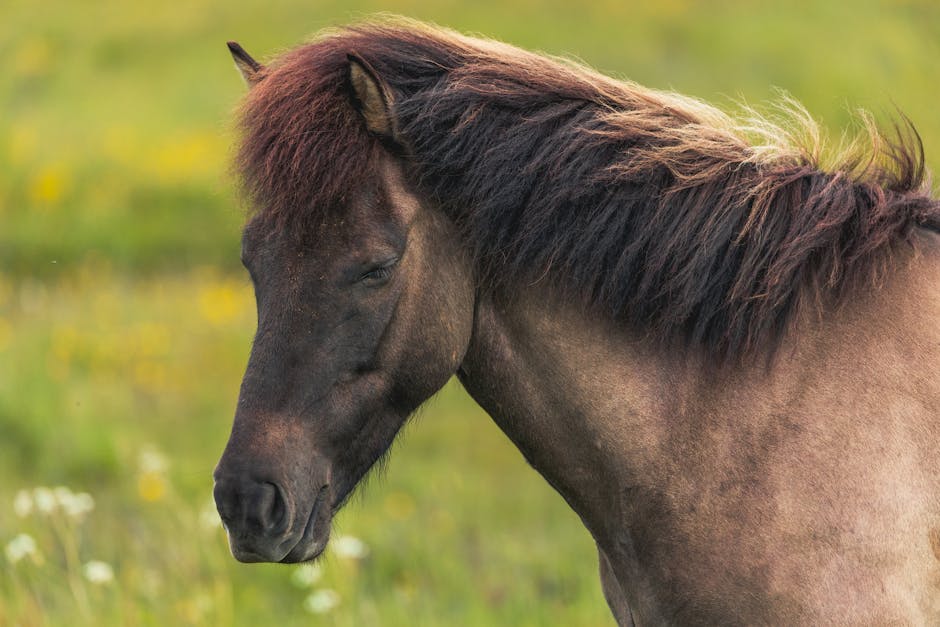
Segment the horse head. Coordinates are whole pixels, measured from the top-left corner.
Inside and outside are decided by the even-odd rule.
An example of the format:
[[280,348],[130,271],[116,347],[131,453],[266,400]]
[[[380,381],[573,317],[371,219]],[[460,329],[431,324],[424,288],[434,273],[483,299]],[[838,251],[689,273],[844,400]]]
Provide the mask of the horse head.
[[[244,228],[241,258],[253,281],[257,304],[257,329],[239,397],[231,436],[215,471],[215,499],[235,557],[242,561],[294,562],[312,559],[324,551],[333,515],[377,460],[384,454],[409,415],[444,384],[458,368],[470,339],[473,307],[472,275],[451,222],[427,206],[405,181],[389,91],[363,61],[350,56],[347,65],[348,104],[376,145],[372,165],[343,196],[342,206],[302,229],[285,227],[259,213]],[[253,91],[264,80],[277,80],[236,45],[229,47]],[[297,210],[316,213],[316,206]]]

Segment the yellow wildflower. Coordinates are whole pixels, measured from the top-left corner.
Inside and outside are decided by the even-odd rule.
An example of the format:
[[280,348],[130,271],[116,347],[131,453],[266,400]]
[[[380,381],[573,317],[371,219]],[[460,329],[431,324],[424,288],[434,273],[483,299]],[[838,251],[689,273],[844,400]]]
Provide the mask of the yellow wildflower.
[[236,285],[232,280],[215,284],[203,289],[199,296],[199,304],[200,312],[207,321],[215,325],[224,325],[232,322],[241,314],[248,304],[247,293],[244,289],[236,289]]
[[138,494],[142,500],[149,502],[155,502],[163,499],[167,492],[167,488],[165,476],[161,472],[148,471],[140,474],[138,478]]
[[30,201],[35,205],[49,206],[57,204],[63,197],[68,185],[68,174],[62,166],[48,166],[41,169],[32,179],[29,184],[28,193]]

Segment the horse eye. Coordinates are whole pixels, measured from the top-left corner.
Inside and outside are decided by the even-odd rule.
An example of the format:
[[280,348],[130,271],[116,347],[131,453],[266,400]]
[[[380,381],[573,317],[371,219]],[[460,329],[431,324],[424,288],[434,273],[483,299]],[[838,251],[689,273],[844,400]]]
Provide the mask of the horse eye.
[[364,273],[359,277],[358,282],[377,283],[386,281],[391,275],[394,268],[397,263],[397,259],[386,263],[383,265],[372,269]]

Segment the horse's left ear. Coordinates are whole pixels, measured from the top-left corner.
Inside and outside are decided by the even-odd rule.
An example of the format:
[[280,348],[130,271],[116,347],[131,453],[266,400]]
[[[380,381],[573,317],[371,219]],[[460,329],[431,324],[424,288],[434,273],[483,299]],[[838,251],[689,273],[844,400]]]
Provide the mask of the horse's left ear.
[[263,78],[263,73],[264,67],[256,61],[237,43],[233,41],[228,41],[227,45],[238,69],[249,88],[258,82]]
[[367,129],[372,133],[397,142],[397,131],[392,112],[394,103],[389,89],[365,60],[355,54],[348,54],[349,68],[349,82],[354,98],[354,104],[364,119]]

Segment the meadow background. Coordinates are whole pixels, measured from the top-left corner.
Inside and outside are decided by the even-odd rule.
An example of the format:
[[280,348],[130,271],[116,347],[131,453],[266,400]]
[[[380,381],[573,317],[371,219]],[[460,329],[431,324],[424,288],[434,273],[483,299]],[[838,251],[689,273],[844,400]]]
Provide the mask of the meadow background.
[[242,216],[227,169],[232,139],[229,117],[244,89],[223,42],[235,38],[260,60],[303,40],[316,30],[380,10],[400,13],[557,54],[573,55],[609,73],[704,98],[727,108],[735,98],[759,105],[781,88],[803,102],[835,136],[851,124],[851,109],[864,106],[883,119],[900,108],[920,129],[933,171],[940,167],[940,120],[936,97],[940,81],[940,4],[936,0],[768,3],[747,1],[567,2],[479,0],[475,2],[223,0],[154,3],[5,0],[0,9],[0,346],[0,625],[612,625],[597,582],[595,549],[578,520],[454,383],[429,403],[401,435],[383,478],[373,480],[337,519],[336,546],[319,566],[240,565],[231,558],[211,502],[211,471],[224,445],[255,322],[251,287],[237,260]]

